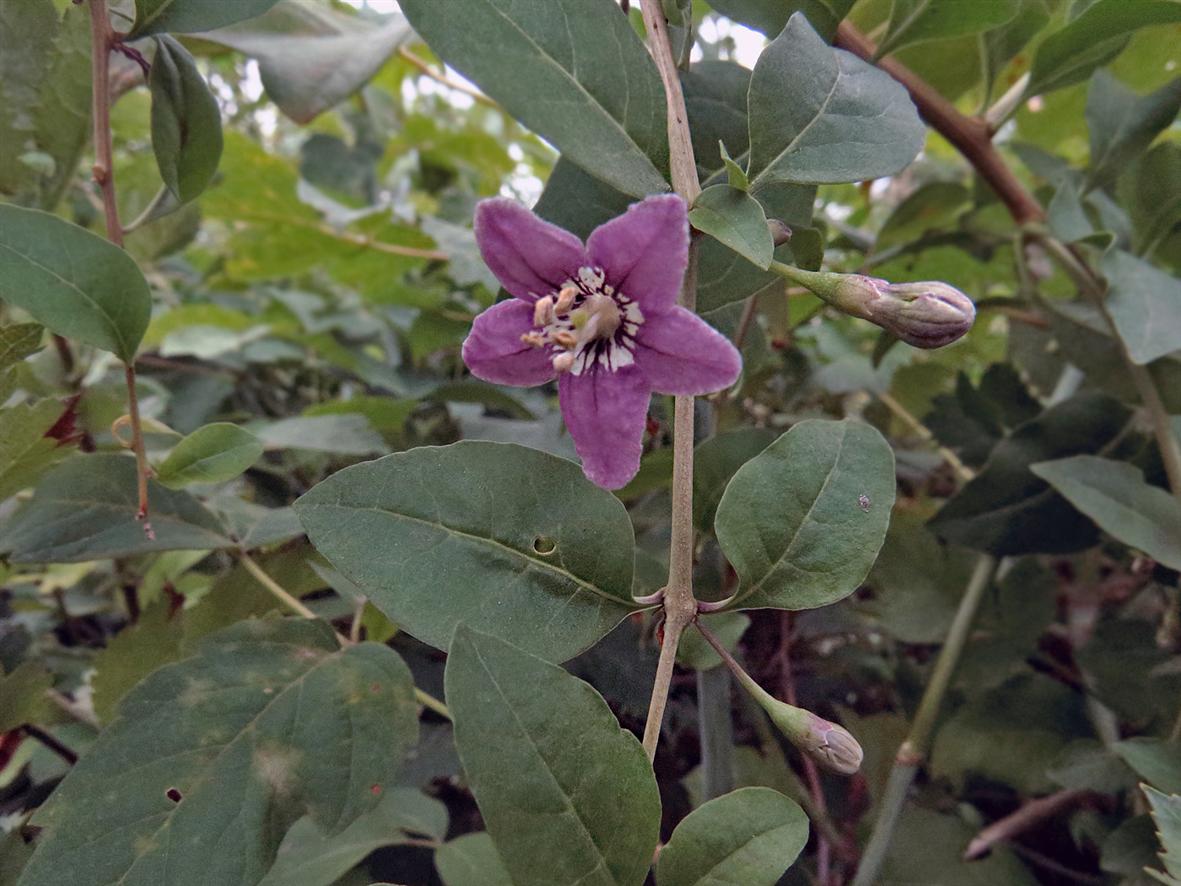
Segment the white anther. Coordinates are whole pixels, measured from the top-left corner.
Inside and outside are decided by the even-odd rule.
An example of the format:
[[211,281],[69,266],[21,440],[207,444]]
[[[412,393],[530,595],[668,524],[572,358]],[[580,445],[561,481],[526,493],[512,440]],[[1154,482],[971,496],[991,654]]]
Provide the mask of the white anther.
[[577,355],[571,351],[567,351],[555,356],[552,361],[553,368],[559,373],[568,372],[574,364]]

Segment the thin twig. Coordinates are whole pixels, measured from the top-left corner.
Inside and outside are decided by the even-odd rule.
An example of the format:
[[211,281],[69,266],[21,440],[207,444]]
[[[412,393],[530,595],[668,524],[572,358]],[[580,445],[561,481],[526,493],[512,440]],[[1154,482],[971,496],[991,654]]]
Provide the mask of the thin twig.
[[966,482],[974,478],[975,472],[963,463],[956,453],[947,447],[939,443],[932,432],[916,417],[898,401],[888,393],[882,392],[877,395],[879,400],[896,416],[900,419],[918,436],[926,442],[933,445],[942,457],[948,462],[959,477]]
[[428,77],[449,88],[466,95],[478,102],[493,108],[499,108],[498,104],[492,99],[483,93],[465,84],[448,77],[445,73],[438,72],[425,60],[404,46],[398,48],[398,55]]
[[25,724],[22,728],[25,733],[52,751],[72,766],[77,763],[79,757],[77,753],[49,733],[32,724]]
[[[645,728],[643,744],[650,760],[654,759],[670,687],[677,649],[683,631],[696,618],[697,606],[692,584],[694,537],[692,506],[694,432],[694,397],[677,395],[674,402],[674,456],[669,576],[662,600],[665,621],[664,635]],[[674,190],[691,205],[700,191],[683,94],[660,0],[641,0],[649,50],[660,73],[666,96],[671,178]],[[693,311],[696,300],[697,247],[691,240],[688,265],[680,299],[681,305]]]
[[[108,21],[107,0],[89,0],[91,30],[92,78],[92,110],[96,159],[93,168],[93,177],[100,189],[108,239],[118,247],[123,248],[124,232],[120,222],[115,188],[110,106],[110,55],[118,40]],[[149,518],[148,483],[150,468],[147,460],[136,388],[136,372],[133,359],[124,366],[132,434],[132,444],[137,466],[138,520],[142,521],[145,535],[152,541],[155,537]]]
[[1062,811],[1079,803],[1091,796],[1091,792],[1083,790],[1064,790],[1054,794],[1029,801],[1012,813],[994,822],[979,832],[972,840],[964,853],[963,858],[970,861],[983,855],[995,845],[1010,840],[1022,832],[1031,828]]

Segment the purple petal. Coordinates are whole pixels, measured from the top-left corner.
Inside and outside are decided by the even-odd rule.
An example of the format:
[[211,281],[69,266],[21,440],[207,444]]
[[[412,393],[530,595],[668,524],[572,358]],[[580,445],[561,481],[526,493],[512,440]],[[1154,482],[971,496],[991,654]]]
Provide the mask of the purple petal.
[[631,206],[625,213],[598,227],[588,238],[587,248],[592,264],[605,270],[606,281],[628,297],[638,302],[646,313],[656,313],[674,306],[680,291],[687,264],[689,229],[685,202],[676,195],[652,196]]
[[555,291],[568,280],[577,279],[578,269],[588,263],[583,245],[579,239],[568,231],[546,222],[512,200],[497,198],[481,201],[476,210],[474,225],[476,239],[485,262],[508,292],[517,297],[532,302],[538,297]]
[[644,374],[653,390],[673,395],[700,395],[727,388],[736,380],[741,370],[741,356],[731,342],[696,315],[682,307],[676,306],[668,313],[649,319],[639,327],[637,334],[636,365]]
[[595,369],[579,375],[563,374],[559,380],[559,399],[565,422],[582,462],[585,475],[598,486],[608,489],[620,488],[634,477],[639,468],[650,393],[646,379],[635,367],[627,367],[615,372]]
[[492,306],[476,317],[471,330],[462,347],[463,361],[477,377],[492,383],[526,386],[541,385],[555,376],[548,349],[533,347],[522,342],[520,337],[533,329],[533,308],[520,300],[506,300]]

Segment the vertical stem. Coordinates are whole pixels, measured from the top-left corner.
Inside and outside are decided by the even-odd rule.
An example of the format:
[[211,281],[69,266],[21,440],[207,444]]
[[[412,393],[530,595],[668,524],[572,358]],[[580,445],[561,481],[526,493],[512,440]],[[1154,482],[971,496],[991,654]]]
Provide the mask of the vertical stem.
[[[650,760],[654,758],[671,682],[677,646],[684,629],[696,618],[697,605],[692,586],[694,539],[692,499],[694,429],[694,397],[677,396],[674,408],[674,456],[669,578],[662,599],[665,621],[664,636],[645,729],[643,743]],[[660,0],[642,0],[642,14],[646,29],[648,46],[662,78],[666,99],[671,178],[674,190],[690,205],[700,191],[683,94]],[[694,310],[696,298],[697,247],[691,242],[688,265],[680,301],[684,307]]]
[[[93,176],[100,189],[108,239],[121,249],[124,244],[124,230],[120,222],[115,189],[110,107],[110,55],[117,39],[110,25],[106,0],[88,0],[91,26],[92,78],[92,111],[94,131],[95,160]],[[136,387],[136,370],[133,362],[125,364],[125,372],[133,448],[137,465],[138,519],[143,521],[144,531],[150,540],[155,538],[149,519],[148,480],[150,470],[146,455]]]
[[887,785],[869,843],[851,886],[872,886],[876,883],[897,823],[915,774],[926,758],[932,733],[945,695],[966,643],[971,626],[985,593],[991,585],[998,566],[996,558],[990,555],[982,555],[978,560],[939,655],[906,739],[899,748]]
[[729,671],[722,665],[706,670],[697,671],[698,716],[701,745],[701,763],[703,798],[707,800],[721,796],[733,790],[733,729],[731,717],[731,679]]

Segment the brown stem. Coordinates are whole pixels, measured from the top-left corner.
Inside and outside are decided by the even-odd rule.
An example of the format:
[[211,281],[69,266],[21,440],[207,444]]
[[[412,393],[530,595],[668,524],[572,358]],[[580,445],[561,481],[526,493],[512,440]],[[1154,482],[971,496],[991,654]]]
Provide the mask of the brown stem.
[[983,829],[972,839],[963,855],[964,860],[972,860],[983,855],[998,843],[1007,841],[1028,829],[1089,797],[1091,793],[1084,790],[1064,790],[1048,796],[1031,800],[1009,815],[1002,818]]
[[[674,456],[669,578],[661,600],[665,619],[664,638],[644,734],[644,746],[650,760],[654,758],[669,691],[678,643],[685,628],[696,618],[697,606],[692,584],[694,537],[692,505],[694,428],[694,397],[678,395],[674,402]],[[641,0],[649,50],[660,73],[666,97],[671,179],[674,190],[690,205],[700,191],[683,94],[660,0]],[[694,310],[696,297],[697,247],[692,241],[680,303],[689,310]]]
[[[121,249],[124,244],[124,233],[119,217],[115,188],[112,137],[110,117],[111,100],[110,89],[110,55],[119,40],[109,24],[107,0],[88,0],[91,26],[92,46],[92,109],[96,161],[93,167],[94,179],[100,189],[108,239]],[[138,502],[137,518],[143,522],[143,529],[149,539],[154,540],[155,536],[149,519],[148,482],[150,470],[146,455],[137,394],[134,362],[128,362],[125,371],[132,436],[132,447],[136,458]]]
[[427,61],[403,46],[398,48],[398,55],[426,76],[448,88],[464,94],[476,101],[493,108],[499,108],[496,102],[483,93],[449,77],[444,73],[438,72]]
[[[1038,201],[1028,192],[1009,168],[993,144],[989,124],[982,119],[964,115],[927,82],[895,59],[887,58],[876,63],[907,89],[921,116],[959,150],[1002,199],[1017,222],[1023,224],[1044,219],[1045,213]],[[872,63],[876,48],[873,43],[847,20],[838,27],[836,45]]]

